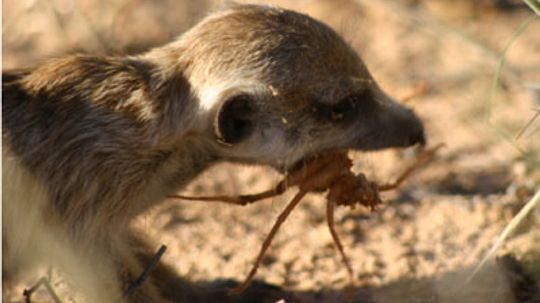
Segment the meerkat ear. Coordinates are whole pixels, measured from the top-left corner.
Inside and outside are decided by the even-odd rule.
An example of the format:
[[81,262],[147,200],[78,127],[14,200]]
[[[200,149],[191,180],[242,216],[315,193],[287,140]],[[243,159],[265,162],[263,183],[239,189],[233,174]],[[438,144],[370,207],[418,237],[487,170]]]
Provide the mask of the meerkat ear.
[[254,104],[252,99],[249,95],[243,94],[231,97],[224,101],[219,109],[214,121],[214,131],[218,141],[219,142],[226,145],[233,145],[247,138],[253,132],[254,126]]

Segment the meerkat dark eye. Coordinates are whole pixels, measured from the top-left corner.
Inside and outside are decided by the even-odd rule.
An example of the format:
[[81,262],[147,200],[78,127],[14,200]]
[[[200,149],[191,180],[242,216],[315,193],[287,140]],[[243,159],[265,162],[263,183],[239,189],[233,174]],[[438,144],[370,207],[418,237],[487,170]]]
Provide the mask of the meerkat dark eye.
[[331,107],[330,111],[331,119],[335,121],[342,120],[350,116],[354,113],[356,106],[353,97],[348,97]]
[[354,94],[343,99],[338,103],[332,106],[328,110],[330,120],[336,121],[347,120],[351,117],[353,117],[357,110],[358,102],[358,97]]
[[224,102],[219,110],[214,123],[214,129],[218,142],[230,145],[237,143],[245,139],[252,133],[254,126],[253,116],[254,112],[253,105],[253,101],[249,95],[239,95],[229,98]]
[[317,112],[322,112],[326,117],[333,121],[347,121],[356,116],[356,114],[360,113],[364,115],[369,113],[375,106],[375,102],[370,91],[366,90],[361,92],[349,95],[336,104],[332,106],[323,108]]

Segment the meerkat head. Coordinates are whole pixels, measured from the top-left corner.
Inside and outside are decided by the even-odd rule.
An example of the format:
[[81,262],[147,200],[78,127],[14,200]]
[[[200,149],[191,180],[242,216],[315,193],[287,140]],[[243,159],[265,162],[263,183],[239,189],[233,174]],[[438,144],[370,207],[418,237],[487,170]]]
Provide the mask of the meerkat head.
[[422,123],[412,111],[396,103],[381,90],[358,55],[336,32],[324,24],[306,15],[274,7],[251,5],[235,5],[208,17],[169,46],[168,56],[177,56],[179,61],[183,62],[183,70],[198,101],[199,110],[198,123],[200,132],[214,142],[215,149],[223,159],[239,162],[268,164],[284,171],[303,157],[325,151],[342,149],[373,150],[391,147],[404,147],[425,142]]

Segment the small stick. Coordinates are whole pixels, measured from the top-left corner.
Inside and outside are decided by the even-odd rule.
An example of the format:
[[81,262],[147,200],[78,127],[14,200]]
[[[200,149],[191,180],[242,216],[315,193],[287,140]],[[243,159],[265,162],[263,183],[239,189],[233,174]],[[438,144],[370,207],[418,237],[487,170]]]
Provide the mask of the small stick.
[[37,283],[32,286],[32,287],[24,289],[23,294],[26,303],[31,303],[31,297],[34,292],[42,285],[44,285],[47,290],[47,291],[52,298],[55,303],[62,303],[61,299],[58,296],[51,285],[50,284],[48,279],[44,277],[43,277],[39,279]]
[[250,283],[256,273],[261,262],[274,237],[281,226],[285,221],[293,210],[307,193],[306,191],[300,190],[292,200],[286,207],[278,217],[272,228],[267,236],[264,241],[254,264],[250,272],[245,280],[238,286],[230,291],[233,294],[238,294],[243,292],[247,287]]
[[144,282],[149,276],[151,272],[157,265],[162,256],[165,252],[167,248],[165,245],[161,245],[161,246],[152,259],[141,275],[132,283],[124,293],[123,296],[124,298],[129,296],[133,294]]

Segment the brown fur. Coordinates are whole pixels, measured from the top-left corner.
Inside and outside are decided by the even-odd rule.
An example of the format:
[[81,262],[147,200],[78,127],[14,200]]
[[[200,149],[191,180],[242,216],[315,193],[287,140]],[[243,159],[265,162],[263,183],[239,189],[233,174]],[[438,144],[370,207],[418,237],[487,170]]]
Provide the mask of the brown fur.
[[[280,170],[286,170],[304,157],[330,149],[356,149],[363,150],[407,146],[424,141],[422,125],[412,112],[395,103],[381,91],[358,56],[336,33],[326,26],[304,15],[282,9],[251,5],[234,5],[208,17],[176,41],[138,56],[128,57],[103,57],[78,55],[52,60],[34,69],[3,73],[3,99],[4,181],[4,186],[11,188],[4,195],[4,243],[10,249],[3,255],[4,272],[9,275],[38,260],[59,266],[92,301],[115,301],[142,270],[148,255],[140,235],[128,227],[134,218],[183,187],[203,170],[219,160],[270,165]],[[192,302],[223,301],[226,293],[190,284],[174,275],[171,270],[163,267],[130,298],[129,302]],[[236,140],[232,143],[221,137],[228,132]],[[24,237],[14,227],[25,223]],[[237,131],[245,126],[245,134]],[[345,112],[338,106],[347,106]]]

